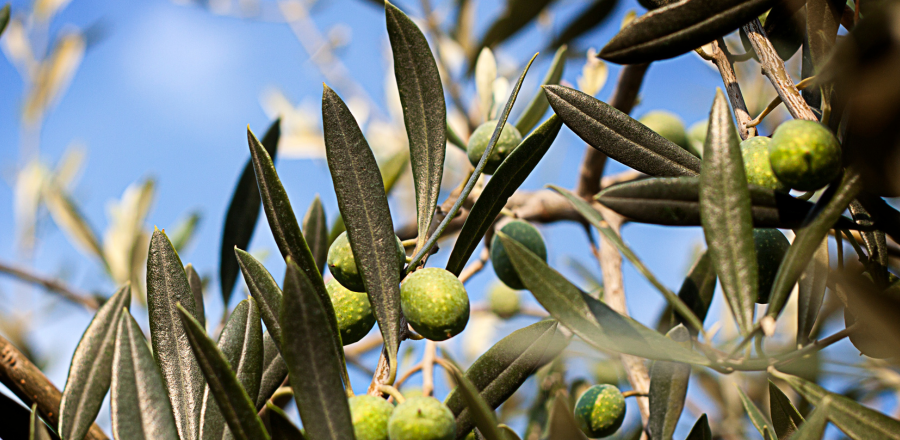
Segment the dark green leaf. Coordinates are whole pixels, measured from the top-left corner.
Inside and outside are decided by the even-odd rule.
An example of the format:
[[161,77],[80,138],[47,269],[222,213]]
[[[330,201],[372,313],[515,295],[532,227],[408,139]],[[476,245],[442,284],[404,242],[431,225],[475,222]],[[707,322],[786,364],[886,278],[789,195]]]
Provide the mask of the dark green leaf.
[[675,3],[651,11],[636,19],[618,33],[601,51],[599,57],[620,64],[636,64],[675,57],[708,43],[733,31],[769,9],[778,0],[689,0]]
[[10,17],[10,4],[7,4],[0,9],[0,35],[1,37],[9,21]]
[[744,170],[739,138],[736,133],[728,102],[721,89],[717,89],[709,120],[709,127],[703,153],[704,160],[700,177],[700,216],[710,256],[730,309],[738,325],[745,333],[753,326],[753,316],[757,294],[758,275],[756,253],[754,242],[750,195]]
[[459,211],[479,179],[485,167],[487,160],[491,155],[499,139],[501,132],[507,121],[510,112],[520,90],[525,77],[537,54],[535,54],[529,61],[519,78],[510,95],[485,151],[465,185],[456,201],[449,211],[425,244],[418,252],[414,254],[407,268],[407,273],[411,272],[431,250],[442,236],[443,232]]
[[171,404],[164,385],[163,378],[155,362],[141,330],[127,310],[121,314],[117,329],[116,346],[113,361],[110,402],[113,438],[120,439],[150,440],[179,438]]
[[152,235],[147,263],[147,301],[151,338],[153,353],[163,377],[163,381],[171,401],[179,434],[183,438],[196,438],[198,420],[204,384],[201,372],[185,334],[185,330],[179,317],[176,307],[178,303],[193,315],[196,311],[193,295],[180,259],[164,232],[157,230]]
[[754,427],[759,431],[760,435],[767,439],[776,439],[777,437],[772,424],[761,411],[744,392],[739,386],[737,387],[741,401]]
[[[394,229],[382,178],[371,150],[353,116],[341,98],[330,87],[324,86],[322,109],[327,159],[339,205],[352,249],[384,340],[390,366],[390,375],[388,383],[392,383],[396,373],[396,358],[400,340],[400,272],[398,265]],[[327,292],[320,302],[330,302]]]
[[[672,226],[701,226],[699,203],[700,181],[699,177],[677,177],[675,178],[651,178],[613,185],[600,192],[596,197],[601,204],[626,217],[631,221]],[[799,228],[813,207],[812,203],[795,198],[786,193],[749,185],[754,228],[783,228],[788,229]],[[858,229],[861,227],[845,217],[839,217],[834,226],[843,229]]]
[[826,427],[828,423],[828,404],[826,401],[824,405],[820,404],[817,408],[810,413],[807,419],[790,438],[792,440],[818,440],[822,439]]
[[[232,256],[234,247],[245,249],[249,244],[256,226],[260,211],[261,199],[254,172],[252,157],[246,164],[239,178],[233,194],[226,214],[220,253],[220,268],[219,273],[223,302],[228,305],[238,275],[239,269],[237,263]],[[275,159],[280,138],[280,119],[276,119],[269,128],[263,138],[263,145],[267,152],[268,156]]]
[[807,0],[806,42],[809,46],[810,55],[814,66],[819,69],[828,58],[835,43],[842,15],[846,4],[846,0]]
[[527,137],[522,142],[501,164],[486,185],[470,211],[455,243],[447,264],[447,270],[457,275],[461,272],[469,258],[508,200],[538,164],[555,139],[562,125],[561,120],[554,115]]
[[307,434],[317,440],[354,440],[354,436],[347,398],[343,386],[340,372],[343,368],[340,357],[326,347],[336,330],[329,324],[328,311],[323,305],[322,300],[315,293],[311,282],[289,257],[284,284],[284,300],[280,320],[284,335],[281,351],[290,371],[290,379],[302,422]]
[[832,183],[827,189],[808,216],[804,226],[797,231],[796,236],[784,258],[773,283],[769,305],[766,311],[766,316],[777,317],[787,302],[789,294],[828,232],[842,213],[861,190],[862,184],[860,174],[853,168],[848,168],[841,179]]
[[271,397],[284,381],[288,374],[288,369],[280,353],[280,346],[274,340],[270,332],[267,331],[263,337],[263,370],[260,388],[258,396],[256,400],[256,409],[261,410],[265,405],[267,400]]
[[[519,118],[516,123],[516,127],[520,133],[525,134],[529,133],[541,120],[549,107],[549,103],[543,92],[539,89]],[[541,86],[558,84],[562,75],[566,60],[567,48],[565,45],[552,46],[559,47],[556,52],[549,68],[541,83]]]
[[[691,268],[678,293],[679,298],[690,308],[702,323],[705,319],[712,301],[715,289],[717,278],[709,257],[708,252],[704,251]],[[677,323],[686,323],[686,319],[681,315],[675,312],[674,316]],[[693,334],[697,333],[696,329],[690,328]]]
[[[229,350],[237,364],[234,371],[226,356],[206,334],[205,330],[189,311],[178,305],[179,315],[187,332],[187,336],[210,390],[233,438],[240,439],[269,439],[253,403],[244,385],[258,385],[260,354],[253,354],[261,351],[261,326],[257,310],[255,320],[250,319],[254,312],[249,304],[237,313],[233,330],[239,334],[223,335],[227,340],[221,341],[224,349]],[[210,433],[202,432],[203,438],[221,438],[221,434],[215,431],[215,423],[212,423]],[[214,415],[207,413],[206,416],[215,419]],[[208,407],[212,402],[207,401],[204,406]],[[240,380],[234,373],[242,374]],[[247,332],[246,338],[241,329]]]
[[425,242],[438,201],[446,147],[446,108],[441,80],[437,65],[424,35],[409,17],[389,2],[385,1],[387,28],[393,55],[395,76],[400,96],[409,143],[413,176],[416,190],[418,229],[417,247],[421,247]]
[[784,440],[790,437],[804,421],[803,418],[785,394],[770,380],[769,382],[769,390],[770,412],[774,429],[778,440]]
[[[497,421],[493,410],[481,395],[479,391],[471,381],[456,368],[451,368],[450,372],[454,379],[457,385],[456,391],[461,397],[467,408],[467,412],[474,421],[475,425],[486,440],[505,440],[505,436],[497,426]],[[458,431],[457,438],[462,436]]]
[[194,300],[196,314],[194,316],[201,324],[205,328],[206,324],[205,315],[205,306],[204,301],[202,280],[190,262],[184,268]]
[[[29,425],[30,429],[28,440],[51,440],[52,438],[45,424],[38,414],[38,405],[36,403],[32,405]],[[5,414],[4,417],[8,417]]]
[[446,127],[447,137],[449,142],[463,151],[467,151],[467,145],[452,128],[447,122]]
[[548,433],[547,440],[587,440],[587,438],[580,428],[574,417],[573,411],[569,407],[563,395],[559,394],[554,398],[553,406],[550,413],[548,427]]
[[712,440],[712,436],[708,421],[708,418],[706,414],[703,414],[697,421],[690,432],[686,438],[686,440]]
[[829,260],[828,241],[825,237],[815,251],[812,259],[802,274],[798,283],[797,344],[803,346],[810,342],[810,335],[823,302],[824,298],[829,268]]
[[64,438],[83,438],[88,432],[99,412],[103,400],[110,386],[116,337],[120,316],[125,308],[129,307],[131,300],[131,291],[130,284],[126,284],[101,307],[92,320],[78,344],[70,364],[69,373],[60,403],[59,433]]
[[[466,372],[466,376],[480,392],[482,397],[492,409],[496,409],[512,395],[534,372],[557,356],[568,345],[564,335],[558,331],[558,322],[551,320],[544,320],[514,332],[501,340],[476,360]],[[461,396],[454,390],[447,396],[445,403],[455,415],[457,422],[457,437],[464,436],[475,426]]]
[[545,86],[544,90],[552,108],[568,127],[586,142],[593,147],[625,165],[652,176],[694,176],[700,173],[700,160],[676,144],[669,141],[621,111],[585,93],[563,86]]
[[282,340],[281,335],[281,328],[279,321],[283,297],[282,292],[277,283],[265,267],[250,254],[240,249],[235,248],[234,252],[251,295],[255,298],[260,308],[260,313],[268,331],[276,344],[280,346]]
[[[650,408],[650,415],[648,423],[648,430],[653,440],[671,440],[684,406],[691,370],[690,365],[681,363],[661,361],[657,361],[652,366],[650,372],[649,402]],[[691,335],[685,326],[679,325],[672,329],[667,335],[670,339],[681,344],[687,348],[691,347]]]
[[706,365],[710,362],[705,357],[686,349],[677,343],[648,328],[628,317],[618,314],[603,303],[592,298],[581,291],[521,244],[498,231],[498,236],[509,254],[512,262],[527,288],[551,315],[587,342],[601,349],[657,360],[668,360]]
[[474,62],[475,58],[484,47],[493,47],[504,42],[507,39],[518,32],[539,15],[541,11],[550,4],[553,0],[507,0],[505,9],[497,19],[490,26],[479,44],[473,48],[470,66],[470,71],[474,71]]
[[328,226],[324,209],[317,194],[303,218],[302,229],[305,238],[320,272],[324,270],[326,263],[329,245],[328,238]]
[[591,5],[582,10],[573,20],[568,23],[558,35],[554,39],[548,47],[558,47],[565,44],[569,44],[573,40],[592,30],[602,23],[608,18],[619,2],[618,0],[594,0]]
[[305,438],[300,430],[290,420],[287,414],[279,407],[271,403],[267,403],[266,407],[268,411],[269,421],[268,419],[269,433],[273,440],[304,440]]
[[201,214],[198,212],[192,212],[187,218],[180,221],[172,230],[171,236],[170,238],[176,251],[180,252],[184,249],[194,236],[198,225],[201,219]]

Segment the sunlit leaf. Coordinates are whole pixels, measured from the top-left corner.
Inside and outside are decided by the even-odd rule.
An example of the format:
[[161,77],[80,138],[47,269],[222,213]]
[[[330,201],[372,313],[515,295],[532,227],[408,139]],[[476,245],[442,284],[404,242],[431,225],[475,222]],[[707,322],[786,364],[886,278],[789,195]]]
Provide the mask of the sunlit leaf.
[[772,419],[774,429],[778,440],[784,440],[789,438],[805,420],[803,418],[785,394],[770,380],[768,383],[769,387],[769,392],[770,412]]
[[557,395],[553,403],[549,418],[547,440],[586,440],[587,438],[578,425],[574,417],[573,412],[562,395]]
[[[454,368],[449,371],[457,385],[456,391],[466,406],[469,414],[478,430],[486,440],[505,440],[505,436],[500,430],[497,425],[497,419],[492,409],[469,379],[458,370]],[[462,436],[458,431],[457,436]]]
[[777,437],[773,425],[751,399],[746,395],[742,389],[738,386],[737,388],[742,403],[749,417],[751,422],[763,438],[776,439]]
[[206,324],[205,313],[205,307],[203,293],[203,282],[191,263],[188,263],[185,267],[185,271],[195,304],[195,317],[205,329]]
[[[525,134],[529,133],[541,120],[549,107],[549,102],[540,88],[534,96],[520,116],[516,123],[516,127],[520,133]],[[540,86],[558,84],[562,76],[566,60],[567,48],[565,45],[553,45],[558,48],[552,60],[549,68],[542,81]]]
[[328,238],[328,226],[324,209],[318,194],[314,199],[303,218],[302,231],[320,271],[323,271],[326,263],[329,245]]
[[[661,361],[656,361],[650,369],[650,380],[649,395],[650,415],[647,428],[653,439],[666,440],[672,439],[683,409],[687,392],[691,369],[690,365],[681,363]],[[670,339],[683,345],[688,349],[691,345],[691,335],[685,326],[679,325],[672,329],[667,335]]]
[[493,84],[497,77],[497,64],[492,51],[489,47],[484,47],[479,54],[475,66],[475,85],[482,115],[482,121],[486,121],[491,119],[491,110],[493,106]]
[[69,195],[61,187],[54,183],[50,182],[45,184],[43,195],[46,205],[54,221],[65,233],[77,248],[87,254],[98,258],[107,266],[101,243],[93,229]]

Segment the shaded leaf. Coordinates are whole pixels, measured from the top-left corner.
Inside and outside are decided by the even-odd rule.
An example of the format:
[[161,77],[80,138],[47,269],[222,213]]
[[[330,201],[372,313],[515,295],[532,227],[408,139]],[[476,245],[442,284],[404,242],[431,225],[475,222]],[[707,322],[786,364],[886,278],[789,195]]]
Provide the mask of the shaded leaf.
[[329,246],[328,237],[328,226],[324,209],[317,194],[305,215],[302,224],[302,229],[304,236],[320,272],[324,270],[326,263]]
[[829,268],[829,260],[828,241],[825,237],[814,252],[813,257],[800,277],[798,288],[797,335],[796,341],[800,347],[810,342],[810,335],[823,302],[824,298]]
[[[540,88],[520,116],[516,123],[516,127],[520,133],[525,134],[529,133],[541,120],[549,107],[549,102]],[[559,47],[556,51],[549,68],[542,81],[541,86],[558,84],[562,75],[564,68],[566,59],[567,49],[566,45],[555,45],[552,47]]]
[[708,43],[737,29],[772,7],[777,0],[689,0],[670,4],[661,8],[653,10],[633,21],[608,42],[599,55],[602,59],[621,64],[636,64],[675,57]]
[[438,201],[446,147],[446,108],[441,80],[437,65],[424,35],[409,17],[389,2],[385,1],[385,10],[388,34],[390,39],[394,63],[394,71],[402,105],[405,125],[409,141],[411,163],[416,193],[418,236],[417,247],[421,247],[425,242]]
[[558,47],[569,43],[573,40],[592,30],[605,21],[618,4],[618,0],[594,0],[589,6],[584,9],[562,29],[547,47]]
[[[691,268],[678,293],[679,298],[688,306],[702,323],[705,319],[712,301],[715,289],[717,277],[712,265],[708,252],[704,251]],[[685,323],[686,321],[682,315],[676,312],[674,318],[676,323]],[[697,329],[689,328],[692,334],[697,334]]]
[[476,48],[478,50],[485,47],[493,47],[504,42],[504,41],[518,32],[539,15],[542,10],[555,0],[507,0],[505,9],[497,19],[490,26]]
[[690,432],[686,438],[686,440],[712,440],[712,434],[709,426],[707,414],[703,414],[697,421]]
[[28,440],[50,440],[53,438],[47,428],[45,424],[38,414],[38,408],[37,403],[32,405],[29,425],[30,429]]
[[130,284],[126,284],[100,308],[85,331],[76,348],[70,364],[68,376],[60,404],[59,434],[64,438],[84,438],[99,413],[104,397],[109,389],[112,377],[113,354],[115,350],[116,334],[123,310],[129,306],[131,301],[131,291]]
[[[647,428],[653,440],[667,440],[672,439],[683,409],[689,382],[691,369],[690,365],[681,363],[661,361],[656,361],[650,369],[650,379],[649,396],[650,414]],[[685,326],[679,325],[671,330],[667,335],[670,339],[681,344],[687,348],[691,347],[691,335]]]
[[10,17],[10,4],[7,4],[0,8],[0,35],[1,37],[9,21]]
[[289,416],[279,407],[271,403],[267,403],[266,406],[268,413],[269,421],[268,419],[269,433],[273,440],[305,440],[302,431],[294,425],[290,420]]
[[[392,383],[396,373],[396,358],[400,340],[400,271],[398,267],[395,233],[383,181],[372,152],[353,116],[341,98],[330,87],[324,86],[322,109],[327,159],[342,216],[357,265],[360,269],[366,290],[384,340],[390,367],[390,375],[387,383]],[[320,302],[327,302],[330,310],[330,299],[326,292],[324,297],[320,297]]]
[[527,288],[551,315],[587,342],[601,349],[657,360],[668,360],[706,365],[708,361],[705,357],[684,348],[673,341],[630,318],[619,314],[603,303],[585,294],[521,244],[498,231],[498,236],[509,254],[512,262]]
[[704,160],[700,177],[700,216],[710,256],[732,314],[742,332],[748,332],[753,324],[753,314],[758,293],[758,275],[756,253],[753,236],[753,227],[750,196],[740,146],[727,100],[721,90],[717,89],[709,120],[709,127],[703,153]]
[[267,400],[271,397],[284,381],[288,374],[287,366],[280,354],[280,346],[274,340],[270,332],[266,331],[263,336],[263,354],[262,375],[259,393],[256,399],[256,409],[261,410],[265,405]]
[[810,57],[813,63],[815,73],[824,63],[830,54],[835,42],[839,27],[842,14],[846,5],[846,0],[806,0],[807,13],[806,30],[806,42],[809,46]]
[[770,380],[768,383],[769,389],[770,415],[771,414],[774,430],[779,440],[788,439],[804,421],[803,418],[785,394]]
[[[265,439],[269,438],[244,385],[235,374],[225,355],[206,334],[204,329],[189,311],[178,305],[178,310],[192,348],[208,385],[211,394],[215,397],[215,401],[233,437],[237,439]],[[251,325],[256,328],[261,338],[261,325],[256,311],[256,320],[252,324],[247,322],[250,316],[242,316],[247,310],[247,315],[253,315],[252,306],[248,306],[241,310],[236,309],[237,315],[234,326],[242,326],[249,334],[246,340],[238,342],[237,353],[237,372],[246,374],[245,379],[248,386],[254,381],[250,377],[259,375],[258,363],[254,368],[253,347],[248,350],[248,346],[256,345],[257,353],[261,348],[261,339],[255,343],[249,341],[253,339]],[[224,340],[222,344],[227,346],[237,341]],[[241,369],[244,365],[242,361],[247,361],[246,370]],[[223,336],[230,339],[235,335],[225,336],[223,331]],[[243,337],[243,333],[236,336]],[[242,359],[245,355],[249,359]]]
[[502,424],[501,423],[498,427],[506,440],[522,440],[509,426]]
[[171,404],[160,372],[138,325],[127,310],[121,314],[118,325],[112,373],[110,405],[113,437],[117,439],[134,439],[138,440],[173,439],[179,438]]
[[759,431],[760,435],[767,439],[773,439],[777,438],[772,424],[761,411],[744,392],[739,386],[737,387],[741,401],[754,427]]
[[194,316],[201,324],[205,328],[206,324],[204,299],[203,294],[203,282],[191,263],[188,263],[184,268],[194,300],[196,314]]
[[580,428],[574,417],[573,411],[569,407],[565,399],[560,395],[553,399],[553,406],[550,413],[548,427],[548,433],[547,440],[586,440],[587,438]]
[[260,308],[260,314],[270,335],[278,347],[281,343],[281,327],[279,321],[283,297],[282,292],[277,283],[262,263],[245,251],[235,248],[235,254],[248,289]]
[[[249,244],[255,229],[259,216],[261,203],[260,192],[257,186],[252,157],[246,164],[239,178],[233,194],[226,214],[220,251],[220,260],[219,273],[223,302],[228,305],[239,271],[238,265],[233,256],[233,250],[236,246],[245,250]],[[280,119],[276,119],[265,133],[262,144],[270,157],[274,160],[280,138]]]
[[550,85],[543,88],[552,108],[568,127],[586,142],[593,147],[625,165],[652,176],[692,176],[700,173],[700,160],[676,144],[669,141],[626,114],[603,102],[585,93],[563,86]]
[[284,284],[284,299],[280,319],[284,335],[281,350],[290,372],[290,379],[302,422],[307,434],[316,440],[335,439],[345,440],[354,438],[347,397],[344,391],[340,372],[343,368],[340,358],[331,350],[323,349],[336,331],[329,323],[328,313],[314,289],[311,282],[289,257]]
[[186,336],[185,331],[176,309],[176,304],[181,304],[183,308],[193,315],[196,311],[193,295],[181,261],[164,232],[155,229],[151,240],[147,263],[147,300],[151,339],[154,356],[161,372],[172,407],[179,433],[182,438],[195,438],[197,434],[197,426],[204,384],[201,372]]
[[469,213],[451,252],[446,268],[456,275],[460,273],[483,237],[505,205],[508,200],[534,169],[553,143],[562,125],[561,120],[554,115],[521,142],[501,164],[485,186]]
[[[450,373],[457,385],[456,391],[461,397],[467,408],[469,414],[478,430],[486,440],[505,440],[506,436],[501,432],[497,425],[497,420],[492,408],[488,404],[471,381],[456,368],[451,368]],[[458,432],[457,439],[464,435]]]
[[828,421],[827,416],[828,406],[827,402],[823,405],[821,404],[809,414],[808,418],[790,438],[792,440],[819,440],[823,437]]

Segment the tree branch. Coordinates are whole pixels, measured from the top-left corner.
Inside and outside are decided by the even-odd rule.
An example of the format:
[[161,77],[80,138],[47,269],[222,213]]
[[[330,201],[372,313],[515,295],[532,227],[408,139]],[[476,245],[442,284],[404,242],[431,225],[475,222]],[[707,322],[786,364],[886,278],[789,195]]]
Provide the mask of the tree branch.
[[722,37],[710,44],[713,48],[712,58],[720,73],[738,123],[739,132],[742,139],[746,139],[756,135],[756,128],[749,125],[751,118],[745,103],[740,86],[737,80],[730,55]]
[[22,281],[42,286],[47,291],[58,294],[62,297],[68,300],[82,305],[95,312],[100,306],[97,300],[85,294],[74,291],[61,281],[44,277],[30,272],[25,269],[16,267],[0,262],[0,273],[5,273]]

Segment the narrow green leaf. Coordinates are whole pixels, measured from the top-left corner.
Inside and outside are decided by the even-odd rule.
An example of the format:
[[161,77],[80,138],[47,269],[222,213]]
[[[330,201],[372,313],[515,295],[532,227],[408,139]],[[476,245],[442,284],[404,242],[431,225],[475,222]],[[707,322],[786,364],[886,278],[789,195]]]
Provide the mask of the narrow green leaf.
[[446,268],[457,276],[462,270],[481,240],[509,199],[534,169],[553,143],[562,125],[561,119],[554,115],[523,140],[519,146],[503,161],[487,184],[471,209],[453,247]]
[[666,139],[619,110],[587,94],[564,86],[550,85],[543,88],[552,108],[568,127],[591,146],[625,165],[652,176],[691,176],[699,174],[701,168],[699,159],[676,144]]
[[53,220],[61,230],[65,233],[75,246],[83,252],[98,258],[108,270],[108,264],[105,259],[105,253],[94,229],[89,223],[71,197],[57,183],[49,183],[45,188],[43,193],[45,204]]
[[305,214],[302,224],[302,229],[304,236],[320,272],[324,270],[326,263],[329,245],[328,238],[328,226],[323,206],[318,195],[316,196]]
[[[245,249],[249,244],[255,229],[259,216],[261,203],[260,192],[257,186],[252,157],[247,162],[239,178],[230,202],[225,219],[221,244],[219,273],[223,302],[228,305],[239,271],[237,263],[232,256],[234,247]],[[265,133],[262,144],[273,161],[276,157],[278,144],[280,139],[280,119],[276,119]]]
[[121,315],[117,327],[117,333],[112,372],[110,409],[111,407],[112,433],[114,438],[119,439],[152,440],[161,439],[179,439],[172,408],[161,373],[156,364],[141,330],[130,314],[126,309]]
[[204,384],[201,372],[190,346],[176,308],[178,302],[192,314],[196,313],[193,295],[180,259],[164,232],[156,229],[152,235],[147,263],[147,301],[153,353],[162,375],[173,410],[180,438],[196,438]]
[[328,312],[318,295],[314,294],[312,283],[289,257],[284,284],[284,299],[280,319],[284,335],[281,351],[288,366],[291,384],[304,428],[310,437],[319,440],[333,439],[354,440],[354,436],[347,398],[341,380],[340,372],[343,368],[340,358],[326,346],[336,330],[329,325]]
[[[240,384],[254,403],[258,395],[262,374],[263,352],[263,343],[262,328],[260,322],[260,311],[256,301],[251,298],[240,302],[230,315],[219,337],[217,346],[230,366]],[[222,413],[209,385],[204,389],[204,395],[200,418],[200,439],[222,439],[226,431],[225,419]]]
[[[650,372],[649,403],[650,407],[650,415],[648,423],[648,431],[654,440],[668,440],[672,439],[683,409],[689,382],[691,369],[690,365],[681,363],[661,361],[657,361],[652,366]],[[681,344],[687,348],[691,347],[691,335],[685,326],[679,325],[668,332],[667,337]]]
[[700,217],[713,266],[723,288],[725,297],[739,328],[748,333],[753,325],[753,316],[757,294],[757,262],[753,236],[753,227],[750,197],[740,147],[740,141],[736,133],[728,102],[721,89],[717,89],[716,95],[710,115],[707,137],[704,147],[703,162],[700,178]]
[[279,407],[271,403],[267,403],[266,407],[268,411],[269,421],[268,419],[269,433],[273,440],[306,440],[300,429],[295,426],[290,420],[287,414]]
[[[704,251],[691,268],[678,293],[678,297],[688,306],[702,323],[705,319],[712,301],[715,289],[717,278],[710,259],[708,252]],[[676,312],[674,316],[676,323],[686,323],[687,321],[682,315]],[[692,334],[697,334],[696,329],[690,328]]]
[[199,275],[193,267],[192,263],[188,263],[184,268],[194,300],[196,314],[194,316],[201,324],[205,328],[206,324],[205,315],[205,310],[202,281]]
[[[558,323],[553,320],[544,320],[514,332],[498,342],[476,360],[466,371],[466,376],[480,393],[491,409],[496,409],[504,402],[533,374],[544,365],[552,361],[567,345],[566,337],[558,330]],[[465,436],[474,426],[472,418],[462,398],[454,389],[445,399],[445,403],[457,419],[457,436]]]
[[506,440],[521,440],[517,433],[508,426],[504,424],[500,424],[498,427],[503,435],[504,435]]
[[657,360],[668,360],[708,366],[709,362],[705,357],[686,349],[677,343],[646,327],[631,318],[618,314],[603,303],[592,298],[581,291],[521,244],[498,231],[498,236],[509,254],[512,262],[527,288],[552,316],[587,342],[601,349]]
[[[400,272],[397,259],[394,229],[382,178],[371,150],[353,116],[341,98],[330,87],[324,86],[322,109],[327,159],[339,205],[352,249],[384,340],[390,367],[390,374],[388,383],[392,383],[396,374],[396,358],[400,340]],[[327,294],[319,301],[331,303]]]
[[[520,133],[527,134],[539,123],[549,107],[549,102],[543,92],[539,89],[519,118],[516,123],[516,127]],[[552,47],[558,47],[550,66],[546,74],[541,83],[541,86],[558,84],[561,78],[565,65],[567,50],[567,46],[563,45],[556,45]]]
[[45,424],[38,414],[38,409],[37,402],[31,406],[30,424],[29,422],[30,430],[28,440],[51,440],[52,438]]
[[814,72],[821,68],[831,53],[836,40],[843,12],[847,4],[845,0],[806,0],[807,12],[805,43],[809,45],[809,53],[814,67]]
[[614,245],[635,267],[665,298],[673,308],[677,312],[687,321],[692,328],[698,331],[702,331],[702,322],[682,300],[658,280],[623,241],[616,231],[609,227],[598,211],[589,205],[584,200],[567,190],[553,185],[548,186],[562,195],[575,207],[577,211]]
[[191,212],[188,217],[180,221],[172,230],[173,231],[170,238],[176,251],[181,252],[193,238],[201,219],[201,214],[198,212]]
[[452,128],[447,122],[446,127],[447,137],[449,142],[463,151],[467,151],[467,145]]
[[824,435],[825,429],[828,423],[828,406],[827,401],[824,405],[820,405],[810,413],[807,419],[790,438],[792,440],[821,440]]
[[686,438],[686,440],[712,440],[712,434],[709,426],[707,414],[703,414],[697,421],[690,432]]
[[10,4],[8,3],[0,9],[0,35],[1,37],[9,21],[10,17]]
[[619,0],[594,0],[591,4],[584,9],[562,29],[547,47],[558,47],[565,44],[568,44],[586,33],[594,29],[606,20],[619,3]]
[[565,395],[558,395],[554,398],[553,406],[550,413],[549,419],[547,440],[587,440],[587,438],[580,428],[574,417],[574,413],[566,401]]
[[259,393],[256,399],[256,409],[260,410],[265,406],[266,402],[282,384],[288,375],[288,369],[280,353],[280,345],[275,341],[270,332],[266,331],[263,337],[263,357],[262,376]]
[[823,304],[829,268],[829,260],[828,241],[826,236],[814,252],[813,257],[800,277],[798,288],[797,335],[797,345],[803,346],[809,343],[811,332],[818,316],[819,310]]
[[[410,152],[407,150],[401,150],[382,162],[379,167],[384,183],[385,194],[390,194],[399,179],[405,172],[410,163]],[[343,231],[342,229],[338,234]]]
[[[465,375],[455,368],[451,368],[450,372],[454,379],[457,385],[456,391],[461,397],[467,408],[470,415],[479,431],[486,440],[505,440],[505,436],[498,427],[496,417],[492,409],[481,395],[479,391]],[[461,437],[461,433],[457,433],[457,437]]]
[[427,255],[437,242],[446,228],[456,215],[468,197],[481,175],[487,162],[487,158],[491,156],[520,90],[526,74],[537,55],[536,53],[529,61],[519,78],[510,95],[485,151],[465,185],[456,201],[449,211],[425,244],[412,258],[407,267],[407,274],[418,266],[422,259]]
[[[230,430],[231,437],[238,439],[265,439],[269,438],[249,396],[225,356],[208,336],[193,315],[179,304],[177,307],[189,341],[211,392]],[[261,335],[261,327],[257,313],[255,324]],[[245,320],[242,320],[246,330],[251,331]],[[238,365],[238,373],[242,373],[239,367],[243,366],[241,361]],[[258,378],[259,371],[256,365],[255,372]],[[251,359],[247,359],[248,365],[253,363]],[[247,377],[254,375],[247,371]],[[218,433],[211,433],[210,439]],[[252,366],[246,370],[254,370]]]
[[78,344],[70,364],[69,373],[60,403],[59,434],[64,438],[84,438],[99,413],[103,399],[110,387],[114,349],[121,312],[131,304],[131,292],[130,283],[121,288],[98,310]]
[[853,168],[848,168],[841,179],[832,183],[821,197],[809,215],[804,225],[796,232],[796,236],[784,258],[773,283],[769,304],[765,314],[774,318],[778,316],[787,302],[790,293],[828,232],[850,203],[862,189],[862,180],[858,171]]
[[777,437],[772,424],[761,411],[744,392],[739,386],[737,387],[741,401],[752,423],[762,437],[769,439],[776,439]]
[[769,9],[778,0],[691,0],[678,2],[651,11],[633,21],[608,42],[599,55],[602,59],[621,64],[636,64],[670,58],[683,54],[725,35],[730,33]]
[[235,248],[234,252],[246,284],[250,293],[260,307],[260,315],[276,345],[280,346],[282,340],[279,319],[283,298],[282,292],[275,280],[261,262],[245,251]]
[[800,425],[804,422],[803,418],[786,395],[770,380],[768,383],[769,387],[770,415],[771,414],[773,425],[778,440],[784,440],[790,438]]
[[403,111],[406,130],[408,135],[413,176],[416,190],[418,235],[417,248],[424,244],[438,201],[446,148],[446,108],[441,80],[437,65],[423,33],[407,15],[389,2],[385,0],[385,12],[394,63],[394,71]]

